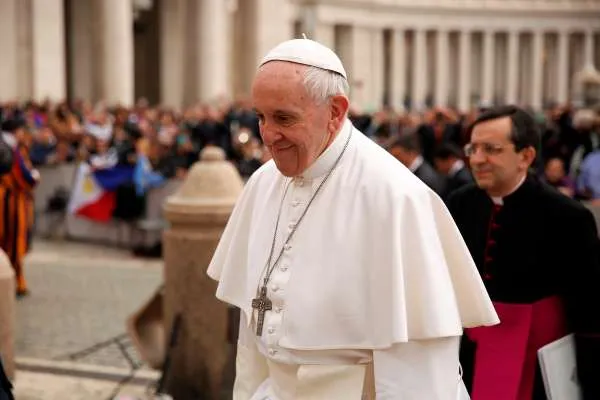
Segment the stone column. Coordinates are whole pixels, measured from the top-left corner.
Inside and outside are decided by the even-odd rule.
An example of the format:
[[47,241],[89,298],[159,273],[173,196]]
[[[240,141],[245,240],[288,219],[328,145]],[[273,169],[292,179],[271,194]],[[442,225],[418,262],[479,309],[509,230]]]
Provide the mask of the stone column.
[[267,53],[272,48],[281,42],[292,38],[293,34],[293,19],[292,6],[287,2],[277,2],[276,7],[271,0],[243,0],[239,3],[245,3],[244,6],[254,14],[253,23],[251,29],[247,34],[253,36],[253,40],[252,47],[254,51],[254,57],[255,61],[253,67],[255,69],[259,62]]
[[297,33],[297,38],[301,38],[303,33],[310,39],[320,40],[316,38],[317,32],[317,14],[316,5],[309,2],[304,2],[305,4],[298,5],[298,12],[300,24],[300,29],[299,36]]
[[127,106],[132,105],[134,101],[134,55],[133,32],[133,13],[130,1],[116,0],[101,0],[100,5],[102,24],[102,97],[109,105],[117,103]]
[[584,38],[584,67],[594,67],[594,32],[590,30],[586,30]]
[[460,111],[469,111],[471,107],[471,97],[470,93],[471,89],[471,38],[471,32],[465,30],[460,31],[459,42],[459,96],[458,103]]
[[337,46],[336,51],[344,66],[346,70],[348,77],[349,82],[352,88],[352,82],[354,78],[354,72],[352,67],[353,47],[353,35],[354,29],[349,26],[341,26],[336,34],[337,36],[336,40],[337,42]]
[[198,15],[198,27],[199,31],[197,41],[199,47],[197,52],[199,73],[198,86],[199,99],[204,102],[215,101],[218,97],[230,95],[232,89],[229,78],[230,62],[229,58],[231,42],[229,26],[230,18],[226,2],[221,0],[199,0]]
[[371,88],[370,84],[372,76],[371,63],[364,55],[364,52],[370,50],[372,43],[369,28],[358,26],[352,26],[343,31],[340,43],[339,55],[343,62],[348,76],[351,92],[351,104],[357,107],[364,112],[369,105]]
[[0,248],[0,355],[6,372],[11,381],[15,376],[15,293],[16,289],[15,284],[15,275],[9,259],[4,252]]
[[569,32],[561,30],[558,34],[557,49],[557,60],[558,64],[556,80],[557,84],[557,88],[556,101],[561,104],[565,103],[568,99],[569,95],[569,84],[570,80],[569,73]]
[[509,104],[516,104],[518,95],[518,77],[519,43],[519,31],[508,31],[507,58],[507,63],[506,67],[507,75],[507,86],[505,103]]
[[96,20],[93,0],[78,0],[69,2],[70,10],[70,18],[71,34],[70,47],[69,51],[71,55],[69,62],[70,78],[70,94],[76,98],[91,101],[97,100],[94,84],[97,78],[96,69],[96,65],[99,60],[97,56],[98,52],[95,46],[97,42],[95,35],[94,24]]
[[544,39],[544,32],[540,31],[535,31],[533,34],[532,43],[533,47],[532,52],[532,62],[531,69],[532,67],[531,94],[531,100],[530,105],[536,110],[542,108],[543,84],[543,61]]
[[177,315],[181,316],[177,344],[172,353],[171,373],[166,377],[167,391],[176,399],[202,398],[212,400],[219,399],[223,384],[223,371],[232,353],[230,346],[232,338],[228,338],[228,306],[215,298],[216,283],[207,276],[206,270],[235,203],[243,188],[243,182],[234,166],[225,160],[225,154],[220,148],[209,146],[203,150],[200,161],[193,165],[179,190],[167,200],[164,209],[170,227],[164,234],[165,288],[164,308],[167,333],[170,332]]
[[336,51],[335,46],[335,29],[334,25],[322,23],[318,23],[314,29],[314,37],[313,39],[328,47],[334,51]]
[[60,102],[66,98],[66,62],[63,0],[31,0],[32,46],[33,97],[37,100],[43,100],[47,98]]
[[184,47],[186,39],[185,34],[185,30],[186,0],[169,0],[159,2],[161,8],[159,13],[161,34],[160,35],[160,89],[161,103],[169,107],[180,108],[183,104],[185,80],[185,56]]
[[391,64],[391,106],[396,110],[402,110],[404,107],[404,102],[406,94],[406,34],[404,30],[396,30],[392,32],[391,49],[391,55],[392,59]]
[[495,83],[494,76],[495,73],[494,68],[495,42],[494,31],[486,30],[483,34],[483,64],[482,87],[482,101],[489,104],[493,103]]
[[436,78],[435,103],[437,106],[446,107],[448,99],[449,77],[449,41],[448,32],[444,29],[439,29],[437,32],[436,57]]
[[377,111],[383,104],[384,91],[389,88],[384,88],[385,82],[384,71],[385,73],[384,48],[384,33],[382,29],[376,28],[371,29],[371,57],[372,63],[371,82],[369,86],[371,86],[370,102],[370,106],[373,111]]
[[412,59],[413,63],[412,68],[413,75],[411,93],[412,102],[411,107],[413,109],[420,110],[425,107],[426,87],[427,61],[426,30],[418,28],[413,31],[413,52]]
[[28,1],[20,1],[16,0],[16,8],[17,56],[17,86],[18,100],[25,101],[32,99],[32,82],[33,78],[32,65],[32,28],[31,13],[32,4]]
[[18,80],[17,75],[18,68],[17,59],[17,8],[16,4],[17,0],[0,0],[0,37],[0,47],[2,50],[2,62],[0,62],[0,102],[16,100],[18,96],[17,84]]

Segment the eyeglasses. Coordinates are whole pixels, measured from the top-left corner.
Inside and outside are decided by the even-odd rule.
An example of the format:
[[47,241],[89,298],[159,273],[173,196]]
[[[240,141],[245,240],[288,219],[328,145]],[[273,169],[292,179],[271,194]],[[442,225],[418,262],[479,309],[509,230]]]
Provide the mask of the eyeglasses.
[[464,147],[464,152],[467,157],[469,157],[476,153],[479,149],[486,155],[490,156],[497,155],[503,152],[508,146],[488,143],[482,143],[478,144],[470,143]]

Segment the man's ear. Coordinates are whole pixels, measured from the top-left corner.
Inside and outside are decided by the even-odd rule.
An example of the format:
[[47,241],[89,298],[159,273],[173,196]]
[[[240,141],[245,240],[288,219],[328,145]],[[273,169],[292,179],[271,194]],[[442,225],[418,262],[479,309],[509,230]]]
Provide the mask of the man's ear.
[[522,150],[521,155],[522,153],[524,163],[526,164],[526,169],[527,169],[532,165],[536,158],[537,153],[535,149],[536,148],[534,148],[530,146]]
[[337,95],[330,98],[330,125],[336,132],[340,129],[344,122],[349,106],[349,101],[347,97],[342,95]]

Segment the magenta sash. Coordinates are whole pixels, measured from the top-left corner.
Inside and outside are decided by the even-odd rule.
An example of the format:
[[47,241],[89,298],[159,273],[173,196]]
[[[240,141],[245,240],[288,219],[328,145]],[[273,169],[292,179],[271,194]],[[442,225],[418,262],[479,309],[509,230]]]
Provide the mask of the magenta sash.
[[494,326],[465,329],[465,334],[476,343],[475,364],[471,400],[531,400],[532,396],[537,362],[537,350],[547,344],[562,337],[567,334],[563,306],[559,298],[555,296],[546,298],[531,304],[512,304],[493,302],[501,323]]

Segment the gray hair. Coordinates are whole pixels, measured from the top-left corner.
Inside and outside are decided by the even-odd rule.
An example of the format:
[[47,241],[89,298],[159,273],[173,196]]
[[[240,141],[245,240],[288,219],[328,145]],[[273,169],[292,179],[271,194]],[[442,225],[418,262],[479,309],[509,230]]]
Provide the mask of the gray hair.
[[303,82],[309,94],[318,104],[322,104],[327,101],[330,97],[338,95],[348,96],[349,90],[349,85],[347,80],[340,74],[327,70],[316,67],[308,66],[304,74],[304,80]]

